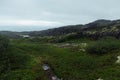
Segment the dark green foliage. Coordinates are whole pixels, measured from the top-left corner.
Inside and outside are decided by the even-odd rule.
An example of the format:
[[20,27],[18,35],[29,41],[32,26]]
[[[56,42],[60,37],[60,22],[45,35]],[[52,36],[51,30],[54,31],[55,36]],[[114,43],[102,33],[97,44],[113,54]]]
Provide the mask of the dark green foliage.
[[2,76],[9,72],[13,70],[24,68],[25,69],[29,63],[30,59],[31,61],[31,56],[26,54],[24,54],[18,49],[14,47],[9,43],[9,39],[6,38],[1,36],[0,39],[0,80],[1,80],[1,77],[4,77]]
[[7,36],[5,37],[12,38],[20,38],[21,37],[19,33],[19,32],[6,31],[0,31],[0,35]]
[[114,39],[102,39],[104,40],[100,40],[92,43],[87,46],[86,50],[88,53],[95,54],[101,54],[108,53],[115,50],[119,50],[120,48],[120,42],[118,40]]
[[9,40],[6,38],[2,36],[0,36],[0,66],[1,64],[0,69],[0,73],[5,71],[7,69],[8,63],[7,64],[8,61],[6,52],[9,48]]
[[0,74],[2,74],[6,72],[14,69],[14,70],[17,69],[21,68],[25,68],[26,63],[27,65],[26,61],[27,63],[29,59],[27,58],[29,57],[30,59],[30,57],[25,55],[17,53],[4,53],[6,54],[1,57],[3,58],[0,58],[0,66],[1,64],[0,69]]
[[47,36],[49,37],[36,37],[28,40],[31,42],[38,43],[48,43],[53,41],[54,39],[54,37]]
[[82,39],[85,38],[83,34],[81,33],[83,32],[78,32],[80,33],[70,33],[62,36],[56,37],[54,38],[53,42],[60,43],[69,41],[74,40]]
[[9,45],[9,40],[7,38],[0,36],[0,52],[1,54],[6,51]]

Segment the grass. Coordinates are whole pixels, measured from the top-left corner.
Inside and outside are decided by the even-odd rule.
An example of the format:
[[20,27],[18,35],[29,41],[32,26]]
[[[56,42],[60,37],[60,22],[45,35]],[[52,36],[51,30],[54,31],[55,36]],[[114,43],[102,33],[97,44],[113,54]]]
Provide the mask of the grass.
[[[16,42],[12,42],[12,45],[16,48],[15,51],[16,53],[19,52],[22,54],[23,54],[27,55],[31,57],[31,59],[26,65],[26,67],[13,70],[9,71],[5,74],[2,74],[6,77],[2,77],[5,79],[3,80],[47,80],[45,73],[42,68],[42,66],[41,68],[42,62],[47,62],[52,68],[55,73],[59,78],[63,78],[63,80],[95,80],[99,78],[103,78],[105,80],[119,80],[120,78],[119,76],[120,72],[120,65],[115,63],[117,59],[117,56],[120,55],[120,51],[118,50],[112,52],[108,52],[108,54],[100,55],[89,54],[85,52],[78,51],[78,49],[72,48],[60,48],[51,44],[39,44],[23,42],[19,42],[19,45],[17,41]],[[74,49],[76,50],[73,50]]]
[[116,39],[111,38],[113,39],[109,38],[108,39],[104,39],[96,41],[88,45],[86,49],[87,52],[92,54],[96,54],[100,55],[108,53],[112,51],[119,50],[120,48],[120,41]]
[[[30,44],[32,45],[28,45],[28,43],[26,44],[18,44],[20,45],[16,44],[12,44],[13,48],[12,48],[13,50],[8,52],[10,55],[11,53],[11,56],[9,55],[11,57],[9,61],[10,69],[5,71],[5,72],[0,75],[0,79],[3,80],[36,80],[38,79],[47,80],[41,65],[41,61],[40,61],[39,57],[38,57],[35,55],[32,54],[36,51],[35,50],[34,48],[29,49],[29,48],[33,46],[34,47],[34,45]],[[30,50],[33,49],[32,51]],[[8,67],[9,69],[9,66]]]

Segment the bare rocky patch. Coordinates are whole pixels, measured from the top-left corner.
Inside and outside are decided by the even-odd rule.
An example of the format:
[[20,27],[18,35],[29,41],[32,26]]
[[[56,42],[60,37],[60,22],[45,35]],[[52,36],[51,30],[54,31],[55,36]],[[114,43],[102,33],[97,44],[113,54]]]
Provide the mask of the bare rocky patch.
[[43,66],[43,70],[44,70],[46,75],[49,80],[63,80],[57,77],[52,69],[47,63],[43,63],[42,68]]

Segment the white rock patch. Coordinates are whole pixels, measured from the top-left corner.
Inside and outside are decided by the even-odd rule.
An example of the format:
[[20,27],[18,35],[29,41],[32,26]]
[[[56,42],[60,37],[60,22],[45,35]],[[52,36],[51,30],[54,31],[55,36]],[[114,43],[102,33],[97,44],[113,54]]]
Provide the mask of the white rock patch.
[[52,76],[52,80],[62,80],[56,77],[58,76]]
[[45,71],[49,69],[50,69],[50,67],[44,64],[43,66],[42,66]]
[[85,49],[78,49],[81,51],[85,52]]
[[86,47],[87,45],[87,43],[81,43],[82,46]]
[[99,78],[96,80],[104,80],[100,78]]
[[120,56],[117,56],[118,60],[117,59],[116,63],[120,63]]

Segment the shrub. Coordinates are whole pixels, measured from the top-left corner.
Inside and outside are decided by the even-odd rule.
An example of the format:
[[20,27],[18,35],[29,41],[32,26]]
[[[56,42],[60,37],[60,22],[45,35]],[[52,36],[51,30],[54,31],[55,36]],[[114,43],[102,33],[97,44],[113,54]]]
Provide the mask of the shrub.
[[87,46],[86,50],[88,53],[97,54],[102,54],[107,53],[111,51],[120,49],[120,42],[118,40],[114,39],[102,39],[104,40],[100,40],[90,44]]
[[4,37],[0,36],[0,53],[3,54],[1,53],[5,52],[8,47],[9,43],[9,39],[8,39]]
[[10,45],[9,41],[10,40],[4,37],[1,37],[0,35],[0,77],[2,74],[6,74],[5,73],[10,71],[13,70],[17,69],[26,68],[29,61],[31,60],[31,56],[28,55],[21,52],[22,51],[16,48],[12,45]]

